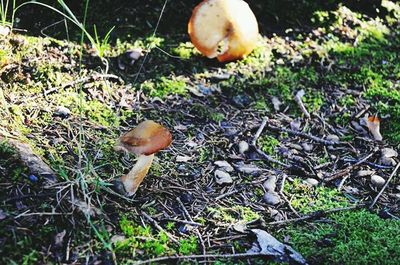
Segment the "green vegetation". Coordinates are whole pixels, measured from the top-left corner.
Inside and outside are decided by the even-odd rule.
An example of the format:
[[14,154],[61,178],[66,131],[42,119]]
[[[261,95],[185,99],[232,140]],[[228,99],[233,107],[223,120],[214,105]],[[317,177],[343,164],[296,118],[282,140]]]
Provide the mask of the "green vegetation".
[[120,227],[125,237],[115,243],[115,253],[129,259],[136,256],[140,256],[141,258],[148,257],[157,257],[157,256],[178,254],[185,255],[196,253],[198,249],[197,242],[197,238],[193,236],[179,240],[179,244],[177,245],[169,239],[167,235],[163,232],[154,232],[150,226],[142,226],[130,220],[125,215],[120,221]]
[[335,189],[330,188],[321,186],[313,187],[302,182],[302,179],[296,178],[291,183],[287,182],[285,184],[284,190],[286,194],[290,194],[292,206],[298,211],[305,214],[321,210],[326,210],[343,207],[349,206],[348,200],[340,192]]
[[212,216],[214,219],[218,221],[218,225],[225,226],[227,226],[235,224],[240,222],[241,223],[245,223],[253,221],[259,219],[260,217],[259,213],[255,212],[255,211],[248,207],[245,207],[236,205],[228,208],[227,207],[209,208],[207,210]]
[[375,213],[371,213],[365,210],[359,210],[332,214],[328,218],[329,222],[323,223],[317,223],[312,229],[297,225],[286,228],[282,233],[282,235],[288,236],[292,246],[305,256],[311,264],[398,264],[400,255],[400,250],[398,246],[398,232],[400,228],[400,222],[393,220],[385,220],[378,217]]
[[269,155],[273,155],[277,152],[275,150],[279,145],[280,143],[278,139],[277,140],[274,136],[268,135],[264,136],[263,136],[258,139],[258,143],[261,147],[261,150],[265,152],[265,153]]
[[[104,262],[102,254],[113,256],[122,264],[159,256],[196,254],[201,251],[199,239],[193,231],[183,231],[178,221],[162,220],[168,215],[182,219],[187,218],[175,198],[188,191],[193,197],[184,202],[202,235],[210,234],[210,253],[244,252],[251,246],[250,237],[221,243],[213,239],[220,236],[235,236],[232,225],[251,222],[254,227],[272,217],[258,206],[264,193],[261,184],[252,184],[259,176],[242,176],[233,171],[234,185],[217,185],[213,180],[213,161],[223,159],[234,164],[238,157],[232,155],[237,139],[252,137],[256,123],[263,116],[278,120],[285,126],[302,115],[294,100],[295,92],[305,90],[304,104],[313,117],[301,123],[308,134],[320,130],[316,115],[325,122],[324,133],[338,129],[340,139],[355,144],[360,138],[349,124],[360,109],[370,105],[369,113],[377,113],[381,120],[381,130],[386,144],[400,145],[400,34],[399,29],[400,7],[397,3],[383,0],[381,5],[362,8],[338,5],[338,1],[273,1],[252,3],[264,34],[255,50],[243,60],[224,64],[202,57],[187,39],[187,19],[196,1],[177,1],[163,10],[164,0],[132,6],[121,1],[83,2],[72,8],[61,0],[51,3],[50,21],[38,22],[44,26],[65,17],[69,23],[56,24],[43,31],[59,40],[15,33],[0,38],[0,134],[11,135],[30,144],[35,152],[43,156],[59,176],[60,184],[51,187],[30,181],[28,170],[21,165],[15,152],[4,142],[0,142],[0,179],[5,191],[0,200],[0,214],[5,213],[5,219],[0,221],[0,263],[11,264],[61,263],[68,244],[71,262]],[[316,229],[298,225],[289,226],[280,230],[272,228],[273,235],[287,236],[290,243],[312,263],[341,264],[398,263],[400,255],[396,241],[399,221],[384,220],[365,210],[333,214],[323,223],[312,221]],[[140,190],[131,201],[111,191],[112,181],[126,172],[134,162],[134,157],[116,153],[113,147],[118,136],[144,119],[155,119],[173,130],[173,146],[159,154]],[[351,205],[344,195],[328,184],[310,187],[292,173],[285,184],[284,191],[294,209],[303,214]],[[256,143],[266,154],[274,156],[280,144],[290,140],[293,135],[272,133],[266,129]],[[178,244],[134,214],[126,215],[127,210],[138,213],[144,209],[178,240]],[[314,144],[312,166],[333,161],[332,155],[341,156],[340,150],[328,151]],[[1,1],[0,25],[11,26],[15,3]],[[25,5],[34,3],[29,0],[18,11],[18,23],[38,24],[26,17],[33,17]],[[276,166],[254,160],[250,151],[239,158],[267,170],[277,170]],[[64,229],[70,231],[64,241],[62,250],[54,249],[54,237]],[[133,49],[141,50],[140,58],[124,63],[127,52]],[[214,202],[214,198],[244,184],[244,190]],[[114,12],[104,12],[100,7],[109,2],[120,7]],[[283,103],[277,116],[271,101],[275,96]],[[286,202],[275,207],[291,218]],[[176,162],[177,155],[192,157],[189,162]],[[29,7],[48,11],[43,3]],[[200,84],[210,89],[193,93]],[[156,32],[155,27],[162,11],[164,15]],[[60,106],[68,109],[69,113],[57,113]],[[242,104],[232,104],[234,98],[244,99]],[[30,215],[14,218],[27,210]],[[228,260],[220,260],[215,264],[229,264]],[[19,197],[23,200],[7,201],[11,197]],[[362,194],[369,192],[371,188],[365,187]],[[282,5],[293,7],[282,11]],[[50,198],[40,196],[51,192]],[[43,217],[34,213],[47,212]],[[288,28],[273,28],[279,24]],[[233,259],[231,264],[242,264]]]

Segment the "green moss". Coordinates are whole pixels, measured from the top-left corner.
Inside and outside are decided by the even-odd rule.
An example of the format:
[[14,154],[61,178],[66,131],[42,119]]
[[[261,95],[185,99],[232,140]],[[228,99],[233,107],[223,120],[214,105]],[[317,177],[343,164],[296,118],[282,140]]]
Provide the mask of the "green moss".
[[150,80],[145,81],[142,85],[141,83],[141,89],[152,97],[155,97],[164,98],[170,95],[185,95],[187,94],[186,83],[183,79],[177,77],[170,79],[167,78],[163,76],[159,78],[160,79],[150,81]]
[[315,224],[316,228],[310,229],[298,226],[292,226],[285,229],[282,234],[290,237],[290,242],[294,248],[304,255],[310,263],[315,264],[398,264],[400,260],[400,249],[398,246],[398,232],[400,228],[400,222],[395,220],[386,220],[382,219],[376,215],[365,210],[338,213],[330,215],[331,223]]
[[265,152],[266,154],[270,155],[274,155],[276,147],[278,147],[280,143],[278,139],[277,139],[273,136],[267,135],[259,138],[258,141],[259,146],[261,146],[261,150]]
[[303,183],[301,179],[296,178],[292,183],[288,182],[285,183],[284,191],[291,196],[291,203],[293,207],[297,210],[302,213],[308,213],[320,210],[324,210],[341,207],[345,207],[349,205],[348,200],[336,189],[320,186],[316,187],[312,187],[304,183]]
[[23,176],[27,175],[28,171],[26,167],[25,168],[19,160],[17,154],[15,151],[6,141],[0,140],[0,168],[3,168],[0,171],[0,179],[11,180],[15,183],[22,180]]
[[227,226],[238,223],[239,222],[248,222],[256,220],[260,218],[260,215],[256,212],[251,209],[252,208],[242,206],[234,205],[236,206],[228,207],[207,208],[207,211],[212,215],[213,219],[217,220],[220,224],[218,225]]
[[[163,232],[156,232],[149,226],[142,226],[130,220],[125,216],[120,221],[120,227],[125,237],[124,240],[116,242],[114,250],[117,255],[129,259],[133,257],[154,257],[164,255],[172,255],[178,253],[182,255],[186,255],[196,253],[198,249],[197,237],[191,236],[185,239],[180,239],[178,245],[170,241],[169,237]],[[174,226],[168,225],[169,229]]]

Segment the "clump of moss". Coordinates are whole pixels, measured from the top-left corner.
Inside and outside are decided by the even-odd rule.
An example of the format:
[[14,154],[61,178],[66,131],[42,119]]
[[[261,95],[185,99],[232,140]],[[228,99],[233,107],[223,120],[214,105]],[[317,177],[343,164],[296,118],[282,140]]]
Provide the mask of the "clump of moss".
[[164,98],[170,95],[185,95],[187,94],[186,83],[185,81],[179,78],[174,78],[170,79],[163,76],[156,80],[147,80],[142,84],[141,85],[141,89],[149,95],[149,96],[154,97]]
[[[150,257],[154,257],[162,255],[172,255],[178,253],[182,255],[186,255],[196,253],[198,249],[197,237],[191,236],[187,238],[180,239],[178,245],[171,241],[165,232],[154,232],[151,227],[146,225],[144,226],[138,224],[124,216],[119,223],[122,231],[125,237],[123,240],[115,242],[115,246],[114,250],[117,255],[126,258],[138,256],[138,258]],[[173,228],[169,223],[168,228]]]
[[349,205],[348,201],[340,192],[335,189],[320,186],[316,187],[312,187],[302,182],[302,180],[296,177],[293,182],[286,182],[285,185],[284,190],[286,193],[291,195],[291,204],[295,209],[304,214],[320,210],[326,210],[339,207],[345,207]]
[[207,211],[211,213],[213,219],[218,221],[220,225],[228,226],[239,222],[248,222],[256,220],[260,218],[259,214],[248,207],[239,206],[237,205],[238,206],[228,207],[208,208]]
[[261,147],[261,150],[265,152],[265,153],[269,155],[273,155],[275,154],[275,150],[279,145],[280,144],[279,140],[275,138],[276,137],[269,135],[265,135],[267,136],[263,136],[258,139],[258,143]]
[[316,229],[310,229],[298,226],[292,226],[285,229],[282,234],[289,237],[292,245],[313,264],[398,264],[400,260],[400,249],[398,246],[398,232],[400,228],[400,222],[395,220],[386,220],[382,219],[376,215],[365,210],[345,212],[330,215],[331,223],[315,224]]

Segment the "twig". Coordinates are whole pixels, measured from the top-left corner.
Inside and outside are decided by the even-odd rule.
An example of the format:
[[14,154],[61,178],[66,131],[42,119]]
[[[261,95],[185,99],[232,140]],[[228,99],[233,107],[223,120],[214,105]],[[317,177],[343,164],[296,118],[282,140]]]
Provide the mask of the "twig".
[[141,211],[141,214],[149,221],[160,231],[166,234],[170,240],[177,244],[179,243],[171,234],[160,226],[153,218],[143,211]]
[[262,122],[252,140],[251,144],[252,146],[261,157],[265,160],[271,163],[275,163],[284,167],[289,168],[290,168],[290,166],[280,161],[275,159],[268,155],[260,149],[258,148],[256,143],[258,138],[259,138],[266,125],[268,121],[268,118],[266,117],[264,118],[263,118]]
[[171,256],[155,258],[143,261],[141,261],[134,263],[136,265],[149,264],[153,263],[158,264],[161,262],[177,260],[192,259],[203,259],[210,258],[214,259],[221,258],[242,258],[257,257],[268,256],[268,255],[261,253],[238,253],[236,254],[216,254],[198,255],[178,256]]
[[378,151],[378,148],[375,148],[372,152],[361,159],[356,163],[351,165],[346,168],[335,173],[331,174],[327,177],[323,179],[324,182],[328,182],[336,179],[346,175],[350,173],[351,171],[359,166],[367,160],[372,156]]
[[297,136],[303,137],[314,141],[325,145],[338,145],[345,144],[342,142],[336,142],[322,139],[322,138],[309,134],[281,127],[274,126],[270,124],[268,124],[268,128],[274,130],[276,130]]
[[379,198],[387,187],[390,182],[394,176],[397,172],[400,166],[400,161],[396,166],[389,178],[386,182],[384,186],[383,186],[381,190],[377,195],[369,207],[369,209],[372,209],[374,205],[375,205]]
[[[193,220],[191,216],[187,210],[185,206],[179,197],[176,197],[176,199],[180,205],[184,212],[184,213],[188,219],[192,222],[193,222]],[[202,248],[203,255],[207,254],[206,253],[206,248],[204,242],[200,233],[198,227],[196,227],[195,230],[197,236],[201,244]]]
[[311,219],[319,218],[328,215],[326,214],[334,213],[342,211],[357,209],[365,206],[365,204],[360,204],[358,205],[340,208],[336,208],[324,211],[317,211],[305,216],[297,218],[289,219],[280,221],[276,221],[268,223],[268,225],[280,225],[284,224],[291,223],[299,222]]
[[310,114],[304,105],[302,98],[305,94],[304,90],[302,89],[296,93],[296,94],[294,98],[295,101],[298,105],[303,114],[309,119],[311,117]]
[[254,146],[256,146],[257,139],[259,138],[266,125],[268,121],[268,118],[266,117],[264,117],[261,124],[258,129],[255,135],[254,136],[251,144]]
[[58,90],[63,89],[68,87],[73,86],[80,83],[84,83],[88,81],[93,79],[94,80],[106,78],[111,79],[116,79],[120,81],[121,82],[123,82],[121,78],[119,76],[111,74],[94,74],[92,75],[87,77],[81,78],[71,82],[65,84],[59,87],[54,87],[44,91],[44,96],[46,96],[51,93],[55,92]]
[[163,218],[163,220],[167,220],[169,221],[181,223],[186,224],[193,226],[204,226],[201,224],[196,222],[184,220],[171,218]]
[[284,200],[288,205],[290,209],[296,216],[301,217],[301,215],[295,210],[291,204],[291,203],[285,195],[284,192],[283,193],[285,183],[287,176],[286,174],[283,174],[281,186],[279,190],[279,193]]
[[237,193],[245,189],[245,187],[241,187],[233,191],[226,193],[223,194],[215,198],[215,201],[217,201],[221,199]]

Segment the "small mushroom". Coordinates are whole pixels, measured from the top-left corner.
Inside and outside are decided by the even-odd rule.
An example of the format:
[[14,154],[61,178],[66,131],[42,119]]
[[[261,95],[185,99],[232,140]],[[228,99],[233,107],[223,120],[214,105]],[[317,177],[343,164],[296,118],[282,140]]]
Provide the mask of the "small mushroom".
[[383,138],[380,132],[380,119],[376,116],[369,116],[367,122],[367,126],[374,139],[377,141],[382,141],[383,139]]
[[117,151],[124,151],[138,155],[137,162],[128,174],[122,176],[120,179],[128,196],[132,196],[137,190],[147,173],[151,165],[155,155],[158,151],[167,147],[172,143],[172,136],[168,129],[165,128],[161,125],[151,120],[147,120],[142,122],[135,128],[119,137],[115,149]]

